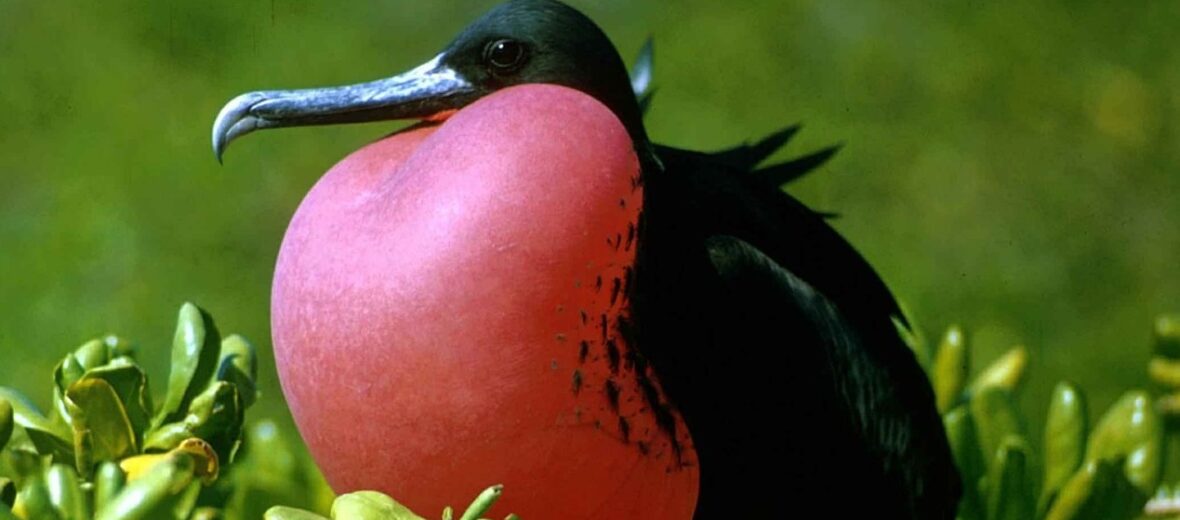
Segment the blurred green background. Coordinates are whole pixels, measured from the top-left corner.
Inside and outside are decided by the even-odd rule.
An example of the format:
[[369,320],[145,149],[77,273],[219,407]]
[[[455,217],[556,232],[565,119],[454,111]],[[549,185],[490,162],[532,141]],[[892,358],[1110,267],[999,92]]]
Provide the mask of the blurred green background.
[[[629,62],[649,33],[656,38],[656,102],[647,122],[656,141],[691,148],[716,150],[802,120],[806,128],[781,158],[841,141],[846,147],[827,167],[789,190],[816,208],[843,214],[834,224],[871,260],[930,337],[953,322],[966,326],[979,366],[1018,342],[1030,348],[1032,372],[1023,400],[1028,415],[1040,418],[1053,382],[1071,378],[1089,391],[1093,410],[1102,410],[1127,386],[1144,384],[1152,318],[1180,306],[1180,51],[1180,3],[843,1],[663,2],[649,1],[575,1],[605,28]],[[0,385],[40,392],[60,355],[88,338],[112,332],[134,339],[161,392],[176,310],[187,299],[208,308],[224,331],[243,333],[261,348],[263,397],[252,417],[286,415],[269,351],[268,300],[273,265],[288,218],[317,177],[343,155],[399,125],[380,124],[267,132],[236,143],[220,167],[209,149],[210,124],[223,102],[246,90],[331,85],[385,77],[431,58],[457,31],[495,2],[263,0],[53,2],[0,0]]]

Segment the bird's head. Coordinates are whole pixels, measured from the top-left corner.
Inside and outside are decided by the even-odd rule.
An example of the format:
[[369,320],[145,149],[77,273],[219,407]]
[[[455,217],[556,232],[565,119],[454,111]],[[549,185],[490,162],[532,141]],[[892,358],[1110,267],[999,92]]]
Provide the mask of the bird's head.
[[315,89],[256,91],[237,96],[220,111],[213,128],[213,148],[219,159],[232,140],[259,129],[403,119],[440,119],[486,95],[514,85],[540,83],[562,85],[590,94],[612,110],[628,131],[638,149],[648,145],[640,111],[621,58],[603,31],[584,14],[556,0],[511,0],[496,7],[466,28],[439,54],[421,66],[392,77],[354,85]]

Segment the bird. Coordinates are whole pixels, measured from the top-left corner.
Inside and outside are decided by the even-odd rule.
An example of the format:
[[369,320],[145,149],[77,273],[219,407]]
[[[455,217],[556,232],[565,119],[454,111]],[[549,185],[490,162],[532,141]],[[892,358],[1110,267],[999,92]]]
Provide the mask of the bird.
[[[498,386],[457,383],[422,384],[414,370],[466,373],[468,360],[530,356],[528,364],[549,359],[551,345],[495,344],[497,336],[572,322],[577,330],[548,334],[569,348],[535,371],[560,373],[561,387],[525,390],[569,413],[538,419],[548,435],[591,435],[607,444],[541,444],[494,460],[510,465],[534,455],[593,465],[598,456],[575,457],[566,451],[602,449],[657,468],[636,478],[690,483],[668,487],[631,478],[613,488],[601,482],[614,465],[570,485],[588,490],[636,488],[627,498],[641,504],[614,516],[654,518],[641,503],[666,491],[688,505],[675,509],[681,518],[856,516],[928,519],[954,518],[962,487],[927,377],[897,329],[908,325],[883,278],[829,223],[831,215],[813,210],[786,193],[781,185],[827,161],[834,148],[779,165],[760,166],[799,129],[793,126],[755,143],[716,152],[697,152],[652,142],[642,120],[649,98],[638,98],[625,64],[607,35],[587,15],[557,0],[508,0],[477,19],[425,64],[396,76],[351,86],[247,92],[228,102],[216,117],[211,141],[219,162],[229,143],[258,129],[408,119],[421,123],[361,150],[328,173],[296,213],[276,266],[272,324],[283,387],[302,433],[335,488],[370,484],[388,456],[404,462],[419,453],[436,470],[405,476],[396,492],[422,488],[466,467],[408,439],[388,450],[356,456],[369,470],[342,468],[349,447],[366,445],[365,434],[332,439],[311,423],[337,412],[345,423],[332,434],[366,428],[465,439],[462,454],[478,454],[485,436],[512,439],[529,412],[525,403],[486,403]],[[515,418],[468,435],[464,424],[436,408],[473,399]],[[362,381],[335,382],[333,353],[319,350],[331,342],[348,343],[348,355],[375,358],[350,362]],[[479,213],[486,206],[526,207],[552,190],[571,200],[546,207],[553,218],[507,212]],[[571,504],[559,517],[604,516],[613,510],[577,508],[586,498],[572,492],[551,498]],[[403,369],[400,391],[363,370],[382,363]],[[382,392],[388,399],[354,421],[352,403]],[[535,479],[537,501],[570,478],[564,474]],[[540,316],[531,294],[555,294],[554,316]],[[455,180],[437,164],[459,165],[469,180]],[[387,403],[426,402],[414,416]],[[434,339],[423,329],[465,340],[461,346]],[[314,397],[330,385],[345,386],[340,397]],[[532,368],[510,367],[516,377],[533,382]],[[466,204],[476,195],[438,191],[479,189],[479,204]],[[521,276],[518,286],[498,281],[502,273]],[[377,216],[353,223],[359,207]],[[404,358],[415,341],[425,354]],[[485,419],[481,408],[454,412]],[[377,181],[386,169],[403,177]],[[449,272],[433,268],[433,261],[447,261]]]

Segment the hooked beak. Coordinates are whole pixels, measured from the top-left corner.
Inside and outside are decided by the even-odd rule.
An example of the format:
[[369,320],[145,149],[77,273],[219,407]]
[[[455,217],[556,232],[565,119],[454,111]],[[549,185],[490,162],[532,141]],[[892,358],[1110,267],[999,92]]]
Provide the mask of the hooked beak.
[[430,61],[410,71],[393,77],[365,83],[337,87],[279,91],[260,91],[243,94],[231,100],[219,112],[212,129],[213,150],[219,162],[227,146],[237,138],[257,130],[282,127],[364,122],[397,119],[427,118],[445,111],[460,108],[477,98],[476,88],[453,69],[441,63],[443,53]]

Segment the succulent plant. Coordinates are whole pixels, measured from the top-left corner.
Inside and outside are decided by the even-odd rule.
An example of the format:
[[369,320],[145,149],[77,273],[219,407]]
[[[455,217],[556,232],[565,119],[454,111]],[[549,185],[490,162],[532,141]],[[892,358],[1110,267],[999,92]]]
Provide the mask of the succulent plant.
[[15,390],[0,386],[0,518],[79,519],[189,518],[203,489],[217,481],[224,465],[233,460],[241,442],[245,409],[256,400],[256,350],[240,336],[221,338],[209,314],[191,303],[181,306],[172,351],[171,373],[162,405],[154,407],[147,377],[126,340],[114,336],[93,340],[66,354],[53,372],[52,408],[45,414],[28,398]]
[[[1165,416],[1170,417],[1167,406],[1160,406],[1146,390],[1128,390],[1099,418],[1091,432],[1087,399],[1078,385],[1065,381],[1059,382],[1052,393],[1044,428],[1043,454],[1039,465],[1027,441],[1026,422],[1014,400],[1028,369],[1028,351],[1021,346],[1011,349],[968,382],[969,347],[961,327],[949,327],[932,359],[929,372],[964,488],[959,514],[961,520],[1039,519],[1130,519],[1142,517],[1149,497],[1159,492],[1164,467]],[[1157,385],[1171,381],[1170,392],[1180,391],[1180,367],[1173,373],[1171,356],[1180,356],[1180,340],[1180,328],[1157,324],[1157,353],[1148,370]],[[1044,473],[1039,480],[1029,470],[1041,467]],[[1167,394],[1158,401],[1166,404],[1173,394]],[[1169,353],[1166,364],[1159,356]],[[1173,337],[1159,331],[1175,331]]]
[[[271,520],[379,519],[425,520],[382,492],[360,491],[335,497],[305,453],[287,439],[274,421],[261,420],[246,429],[244,413],[257,399],[257,358],[252,344],[237,335],[222,339],[210,315],[191,303],[181,307],[172,348],[172,368],[163,400],[154,406],[147,376],[125,340],[113,336],[89,341],[66,355],[53,371],[52,406],[46,414],[18,391],[0,385],[0,519],[264,519]],[[1129,389],[1092,424],[1085,393],[1074,383],[1059,381],[1050,397],[1041,454],[1034,452],[1027,438],[1027,421],[1015,403],[1028,368],[1028,350],[1015,347],[970,378],[970,345],[962,327],[950,326],[932,353],[920,333],[902,328],[908,344],[924,356],[964,489],[958,517],[963,520],[1049,519],[1056,520],[1175,518],[1180,512],[1180,332],[1180,316],[1164,316],[1156,321],[1154,353],[1147,371],[1155,396],[1145,390]],[[479,495],[458,520],[480,520],[503,491],[494,485]],[[455,520],[454,510],[447,508],[439,515],[444,520]]]

